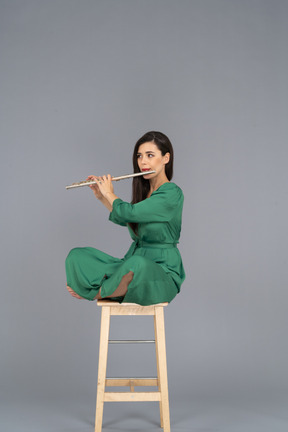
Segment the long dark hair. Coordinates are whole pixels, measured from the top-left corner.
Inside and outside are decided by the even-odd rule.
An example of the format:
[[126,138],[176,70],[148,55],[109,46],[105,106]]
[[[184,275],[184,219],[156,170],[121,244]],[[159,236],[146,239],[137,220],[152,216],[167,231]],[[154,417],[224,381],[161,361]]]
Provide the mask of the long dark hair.
[[[174,154],[172,145],[168,137],[164,134],[160,132],[155,131],[151,131],[144,134],[136,143],[134,148],[133,157],[133,163],[134,173],[140,172],[137,156],[140,145],[149,142],[153,142],[161,152],[163,157],[166,153],[170,153],[170,157],[169,161],[165,166],[165,173],[169,181],[173,178],[173,168]],[[150,185],[149,180],[145,180],[142,176],[133,178],[132,189],[132,199],[131,203],[134,204],[139,202],[147,198],[148,193],[150,189]],[[133,230],[136,235],[139,227],[137,223],[130,223],[130,225]]]

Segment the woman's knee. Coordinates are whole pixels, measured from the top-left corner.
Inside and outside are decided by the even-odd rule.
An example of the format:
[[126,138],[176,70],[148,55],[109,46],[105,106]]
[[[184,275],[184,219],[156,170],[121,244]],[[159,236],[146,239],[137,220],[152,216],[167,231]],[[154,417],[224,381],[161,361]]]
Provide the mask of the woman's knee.
[[66,264],[70,264],[74,262],[74,261],[78,259],[81,248],[77,247],[78,248],[73,248],[68,254],[66,258]]

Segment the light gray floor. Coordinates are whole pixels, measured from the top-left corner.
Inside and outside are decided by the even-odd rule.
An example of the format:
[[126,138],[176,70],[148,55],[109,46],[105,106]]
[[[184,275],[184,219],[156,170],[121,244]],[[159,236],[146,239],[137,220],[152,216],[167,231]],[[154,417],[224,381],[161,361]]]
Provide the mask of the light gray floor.
[[[203,397],[198,397],[195,393],[192,398],[170,398],[171,422],[171,431],[176,432],[288,432],[287,399],[280,395],[276,396],[271,393],[251,397],[229,396],[219,398]],[[38,400],[16,400],[8,405],[1,405],[1,413],[0,430],[7,432],[89,432],[94,430],[94,401],[91,395],[81,396],[67,394],[67,399],[56,397],[49,400],[38,398]],[[124,431],[154,432],[160,431],[158,405],[157,403],[106,403],[104,409],[103,432]]]

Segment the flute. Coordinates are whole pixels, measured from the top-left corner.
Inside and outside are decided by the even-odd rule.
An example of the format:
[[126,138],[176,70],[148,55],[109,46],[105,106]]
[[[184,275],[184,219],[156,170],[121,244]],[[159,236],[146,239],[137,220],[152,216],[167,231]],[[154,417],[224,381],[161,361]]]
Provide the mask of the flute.
[[[152,171],[141,172],[130,174],[120,176],[116,177],[112,177],[112,181],[117,181],[130,178],[136,177],[138,176],[151,174],[157,172],[154,170],[150,170]],[[94,180],[89,180],[87,181],[83,181],[71,184],[71,185],[66,186],[66,189],[70,189],[79,187],[92,185],[98,183]]]

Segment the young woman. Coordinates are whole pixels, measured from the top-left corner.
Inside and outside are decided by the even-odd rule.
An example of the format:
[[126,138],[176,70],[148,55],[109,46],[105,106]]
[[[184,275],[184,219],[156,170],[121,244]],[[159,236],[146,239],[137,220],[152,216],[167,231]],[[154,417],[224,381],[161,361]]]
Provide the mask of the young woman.
[[167,136],[162,133],[152,131],[147,133],[137,141],[134,149],[133,158],[134,172],[143,172],[155,169],[155,173],[133,178],[133,194],[131,203],[125,202],[115,195],[110,175],[101,177],[89,176],[86,180],[95,180],[96,184],[90,186],[96,197],[110,212],[109,220],[120,225],[128,227],[133,242],[123,259],[116,258],[96,249],[89,247],[72,249],[66,260],[67,288],[71,295],[79,299],[93,300],[103,298],[108,298],[143,305],[149,305],[164,302],[170,302],[180,290],[181,285],[185,278],[185,274],[177,244],[180,236],[183,202],[183,192],[175,183],[170,182],[173,174],[173,149],[170,141]]

